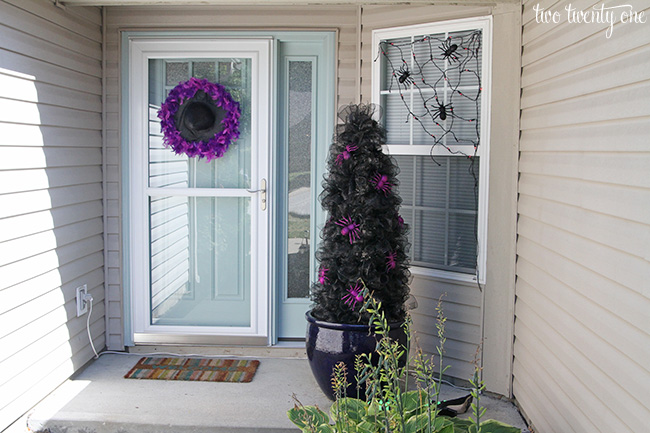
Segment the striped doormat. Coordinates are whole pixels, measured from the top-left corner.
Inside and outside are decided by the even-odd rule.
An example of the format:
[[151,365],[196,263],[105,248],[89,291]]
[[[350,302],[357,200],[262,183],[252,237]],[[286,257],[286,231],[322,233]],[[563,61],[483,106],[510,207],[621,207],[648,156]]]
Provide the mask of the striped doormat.
[[203,358],[169,357],[143,357],[137,363],[124,377],[135,379],[177,380],[192,381],[231,382],[251,382],[255,374],[260,362],[256,360],[217,359]]

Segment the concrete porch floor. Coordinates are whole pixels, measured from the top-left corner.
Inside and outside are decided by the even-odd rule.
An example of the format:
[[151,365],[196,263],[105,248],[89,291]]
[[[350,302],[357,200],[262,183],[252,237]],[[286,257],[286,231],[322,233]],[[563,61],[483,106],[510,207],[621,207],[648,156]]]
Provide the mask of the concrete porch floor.
[[[11,432],[26,431],[56,433],[224,433],[274,433],[298,431],[288,419],[285,412],[294,406],[293,393],[305,405],[317,405],[327,412],[331,403],[321,392],[312,375],[306,359],[294,356],[301,350],[285,351],[290,356],[282,357],[282,352],[261,349],[260,365],[252,383],[225,383],[123,379],[125,375],[143,354],[124,355],[106,354],[94,361],[81,372],[66,382],[34,408],[27,417],[10,429]],[[488,408],[486,418],[493,418],[521,428],[524,433],[528,432],[524,421],[512,402],[490,396],[483,396],[480,403]],[[467,392],[444,385],[443,398],[459,396]]]

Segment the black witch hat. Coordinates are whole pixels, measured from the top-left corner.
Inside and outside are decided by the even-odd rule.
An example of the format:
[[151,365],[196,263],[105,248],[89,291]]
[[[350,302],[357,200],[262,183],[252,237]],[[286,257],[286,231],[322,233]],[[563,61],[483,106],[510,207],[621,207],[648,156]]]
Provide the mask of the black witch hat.
[[202,90],[198,90],[195,95],[181,104],[174,115],[174,123],[182,138],[191,142],[196,142],[198,141],[207,142],[219,132],[223,129],[222,122],[226,115],[226,111],[222,108],[216,105],[215,101]]

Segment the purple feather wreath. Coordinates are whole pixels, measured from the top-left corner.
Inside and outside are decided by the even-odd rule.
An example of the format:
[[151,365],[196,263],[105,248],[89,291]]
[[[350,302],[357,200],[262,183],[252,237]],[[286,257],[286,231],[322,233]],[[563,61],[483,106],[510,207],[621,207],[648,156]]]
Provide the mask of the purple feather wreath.
[[[185,154],[191,157],[205,158],[209,162],[213,159],[222,157],[231,145],[240,135],[239,126],[239,119],[241,115],[239,103],[233,99],[230,93],[220,84],[203,79],[190,78],[192,79],[180,83],[172,89],[158,112],[158,116],[161,120],[161,128],[164,135],[163,141],[165,145],[172,148],[176,154]],[[222,129],[207,141],[200,141],[190,142],[184,139],[177,128],[174,117],[180,106],[188,99],[192,98],[200,89],[212,98],[216,105],[227,113],[221,122]]]

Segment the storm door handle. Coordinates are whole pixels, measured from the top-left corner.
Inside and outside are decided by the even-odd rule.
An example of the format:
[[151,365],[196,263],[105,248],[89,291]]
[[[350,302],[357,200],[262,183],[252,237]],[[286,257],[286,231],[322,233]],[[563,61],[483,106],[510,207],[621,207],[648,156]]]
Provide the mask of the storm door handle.
[[250,193],[255,193],[260,192],[261,194],[261,210],[265,212],[267,205],[267,184],[266,179],[262,178],[260,182],[260,189],[254,190],[246,190]]

